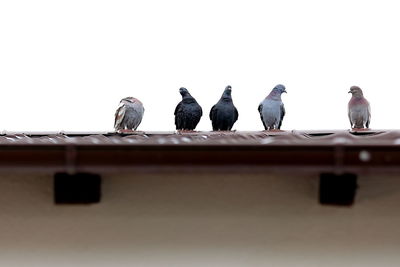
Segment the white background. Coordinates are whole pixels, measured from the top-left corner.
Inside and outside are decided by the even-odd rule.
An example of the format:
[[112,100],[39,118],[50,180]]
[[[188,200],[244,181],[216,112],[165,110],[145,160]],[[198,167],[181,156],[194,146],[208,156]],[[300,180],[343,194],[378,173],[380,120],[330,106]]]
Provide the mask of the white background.
[[239,111],[239,119],[233,128],[239,130],[261,130],[262,126],[257,109],[259,103],[278,82],[287,86],[288,94],[283,96],[287,112],[282,128],[286,130],[297,129],[348,129],[347,104],[350,96],[347,92],[351,85],[359,85],[372,106],[371,128],[400,128],[398,97],[400,89],[399,73],[400,55],[400,16],[396,1],[231,1],[176,1],[94,1],[81,0],[77,1],[0,1],[0,129],[10,131],[108,131],[113,129],[114,112],[121,98],[131,96],[139,98],[144,104],[146,111],[140,130],[174,130],[174,108],[181,98],[178,92],[179,87],[186,86],[203,108],[203,117],[197,129],[210,131],[211,125],[208,115],[211,106],[217,102],[227,84],[231,84],[234,103]]

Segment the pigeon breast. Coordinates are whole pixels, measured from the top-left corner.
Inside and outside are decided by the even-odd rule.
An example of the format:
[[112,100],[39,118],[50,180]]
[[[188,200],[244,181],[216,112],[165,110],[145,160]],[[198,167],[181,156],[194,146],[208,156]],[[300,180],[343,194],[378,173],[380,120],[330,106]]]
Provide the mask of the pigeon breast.
[[260,115],[266,130],[275,129],[279,129],[281,124],[281,120],[283,119],[283,105],[282,101],[269,99],[265,99],[260,105],[261,105]]
[[201,118],[202,114],[202,109],[201,107],[193,97],[185,97],[177,106],[175,110],[175,121],[176,129],[179,130],[194,130],[199,122]]
[[352,97],[348,105],[348,112],[349,118],[351,125],[352,128],[367,128],[369,127],[370,115],[370,106],[368,101],[363,97]]
[[239,115],[237,110],[232,101],[230,94],[225,91],[218,103],[213,106],[210,112],[210,118],[212,122],[212,127],[214,131],[220,131],[220,130],[224,131],[231,130],[234,124],[237,120]]

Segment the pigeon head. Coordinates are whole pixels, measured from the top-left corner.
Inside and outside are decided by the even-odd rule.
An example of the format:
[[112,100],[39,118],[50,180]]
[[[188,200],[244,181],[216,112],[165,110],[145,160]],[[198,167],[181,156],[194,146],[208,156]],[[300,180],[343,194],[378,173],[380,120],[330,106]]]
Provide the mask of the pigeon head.
[[125,97],[127,98],[124,98],[120,101],[123,102],[133,103],[137,102],[141,103],[139,100],[133,97]]
[[287,93],[286,90],[285,86],[281,84],[279,84],[275,86],[270,93],[266,98],[268,99],[277,100],[281,100],[281,94],[283,93]]
[[184,97],[191,94],[189,92],[186,88],[182,87],[179,89],[179,91],[182,96],[183,97]]
[[356,86],[353,86],[349,89],[351,90],[347,93],[351,93],[353,95],[351,96],[358,97],[362,97],[363,95],[363,93],[360,87]]
[[287,93],[285,86],[281,84],[276,85],[273,89],[273,91],[277,92],[281,94],[283,93]]
[[226,86],[226,87],[221,98],[221,99],[226,100],[231,100],[231,92],[232,90],[230,85]]

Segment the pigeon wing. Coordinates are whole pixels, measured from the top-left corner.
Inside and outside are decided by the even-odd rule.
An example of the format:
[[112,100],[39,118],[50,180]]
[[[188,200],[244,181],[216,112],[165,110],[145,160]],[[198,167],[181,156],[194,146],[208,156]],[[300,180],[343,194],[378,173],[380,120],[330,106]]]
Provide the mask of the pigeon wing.
[[239,114],[238,113],[238,109],[237,111],[236,107],[234,107],[234,121],[235,123],[238,119]]
[[137,115],[138,115],[137,120],[134,126],[135,131],[136,129],[140,124],[142,120],[144,113],[145,110],[141,102],[139,101],[135,101],[132,105],[133,109],[136,111]]
[[117,130],[121,129],[121,124],[124,118],[126,110],[126,108],[125,104],[121,103],[120,104],[116,111],[115,115],[115,119],[114,128]]
[[176,115],[180,109],[182,104],[182,102],[179,102],[177,106],[176,107],[175,112],[174,110],[174,115]]
[[367,112],[368,118],[366,124],[366,128],[369,128],[370,121],[371,115],[371,109],[369,103],[368,104]]
[[211,108],[209,116],[210,118],[210,120],[212,120],[216,111],[216,105],[215,105]]
[[282,102],[280,106],[281,111],[281,115],[280,120],[278,127],[278,129],[280,129],[282,124],[282,122],[286,112],[285,111],[284,105]]
[[351,119],[351,114],[350,116],[351,112],[350,109],[350,105],[349,103],[348,110],[348,116],[351,127],[352,128],[353,127],[353,123]]
[[265,129],[267,129],[267,128],[264,121],[262,113],[263,106],[261,102],[258,107],[258,112],[259,110],[261,120]]
[[201,118],[203,114],[202,109],[200,105],[198,105],[198,109],[196,111],[196,115],[193,117],[195,117],[194,120],[194,125],[197,126],[197,125],[200,121]]
[[182,117],[181,110],[182,102],[179,102],[178,105],[177,105],[174,113],[175,117],[175,125],[177,130],[181,129],[183,124],[182,121]]

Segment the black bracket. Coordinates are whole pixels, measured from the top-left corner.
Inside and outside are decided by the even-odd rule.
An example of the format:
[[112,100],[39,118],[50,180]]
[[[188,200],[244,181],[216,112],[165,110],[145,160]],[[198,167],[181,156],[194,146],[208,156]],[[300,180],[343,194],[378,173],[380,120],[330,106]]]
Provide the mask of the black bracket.
[[96,174],[82,173],[71,174],[65,173],[56,173],[54,176],[54,200],[56,204],[82,204],[99,203],[101,196],[101,176]]
[[331,173],[322,173],[320,175],[319,196],[319,200],[321,204],[335,205],[348,206],[353,204],[357,187],[358,189],[357,180],[357,175],[349,173],[338,175]]

